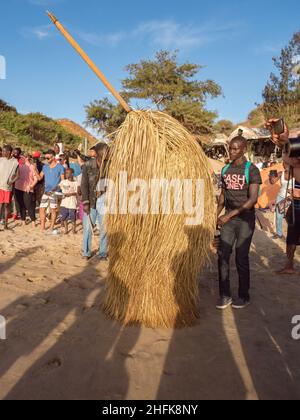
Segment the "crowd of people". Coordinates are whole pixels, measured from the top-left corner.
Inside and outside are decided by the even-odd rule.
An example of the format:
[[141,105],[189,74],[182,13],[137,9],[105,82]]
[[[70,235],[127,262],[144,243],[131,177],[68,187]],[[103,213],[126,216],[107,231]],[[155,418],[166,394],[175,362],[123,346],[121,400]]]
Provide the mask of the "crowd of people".
[[[92,257],[92,240],[96,225],[99,231],[99,248],[98,257],[102,260],[108,260],[107,239],[104,221],[106,194],[102,187],[101,181],[106,177],[109,151],[109,147],[102,142],[91,149],[89,157],[84,157],[78,152],[69,154],[61,153],[59,144],[46,152],[43,161],[39,152],[35,152],[30,155],[6,145],[0,151],[0,220],[5,231],[8,227],[8,221],[11,213],[15,219],[19,218],[25,227],[28,214],[34,230],[36,226],[37,210],[38,208],[41,231],[47,230],[47,214],[50,219],[50,228],[47,232],[52,235],[57,235],[61,232],[68,234],[70,222],[72,227],[72,233],[76,234],[77,219],[81,220],[83,227],[82,257],[88,260]],[[241,310],[250,304],[250,273],[249,254],[256,224],[256,206],[260,203],[262,179],[260,168],[246,159],[247,140],[240,134],[231,141],[229,149],[230,163],[223,168],[221,175],[221,192],[217,206],[218,230],[214,244],[218,254],[220,298],[216,308],[225,309],[229,306]],[[264,165],[268,170],[268,185],[280,184],[277,196],[266,205],[276,214],[276,232],[272,239],[283,239],[283,220],[286,219],[288,226],[286,242],[287,246],[287,262],[280,275],[294,274],[294,259],[296,248],[300,243],[300,158],[291,158],[283,151],[283,169],[279,172],[275,167],[274,162],[269,165],[264,161]],[[238,298],[232,300],[230,284],[230,260],[234,246],[236,253],[236,265],[239,277],[239,289]],[[268,124],[273,142],[282,149],[289,140],[289,132],[286,126],[283,134],[279,135],[275,134],[271,120]],[[61,227],[61,231],[56,228],[59,215]]]
[[[92,256],[92,238],[98,226],[100,239],[99,254],[100,260],[107,260],[107,241],[103,218],[103,208],[105,204],[105,193],[101,192],[98,186],[104,176],[109,151],[107,144],[99,143],[90,150],[88,157],[83,156],[77,151],[70,153],[62,153],[61,145],[55,144],[53,149],[47,151],[44,156],[39,152],[25,153],[19,148],[12,148],[9,144],[0,149],[0,222],[4,230],[9,230],[9,218],[21,221],[22,226],[26,226],[28,217],[34,230],[37,226],[37,218],[39,215],[40,229],[50,235],[69,234],[69,226],[72,225],[72,233],[76,235],[77,219],[83,224],[83,257],[89,260]],[[50,219],[50,227],[47,226],[47,219]],[[56,229],[59,222],[61,229]]]

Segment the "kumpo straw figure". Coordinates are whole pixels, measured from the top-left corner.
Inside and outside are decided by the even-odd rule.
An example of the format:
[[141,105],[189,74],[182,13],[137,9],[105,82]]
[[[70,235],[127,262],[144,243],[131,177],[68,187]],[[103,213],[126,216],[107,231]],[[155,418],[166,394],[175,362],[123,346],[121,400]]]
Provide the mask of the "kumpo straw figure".
[[[52,13],[48,13],[53,22],[128,113],[127,118],[116,134],[110,158],[108,178],[115,187],[111,195],[114,206],[106,217],[109,251],[109,267],[104,312],[110,317],[119,321],[124,325],[139,324],[149,327],[179,328],[194,325],[199,315],[199,275],[207,259],[216,222],[213,189],[208,161],[203,151],[194,138],[177,120],[162,112],[147,110],[138,111],[132,110]],[[195,215],[188,211],[187,207],[195,210],[199,217],[192,220]],[[127,187],[134,185],[138,188],[135,190]],[[193,188],[187,188],[192,184]]]

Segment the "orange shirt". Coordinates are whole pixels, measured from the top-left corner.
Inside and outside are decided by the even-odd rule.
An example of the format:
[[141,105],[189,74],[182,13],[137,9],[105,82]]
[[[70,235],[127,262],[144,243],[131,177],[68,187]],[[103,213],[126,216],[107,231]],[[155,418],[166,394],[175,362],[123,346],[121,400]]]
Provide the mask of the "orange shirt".
[[268,208],[270,204],[276,202],[277,197],[281,188],[280,179],[274,185],[270,184],[269,179],[269,177],[270,171],[274,170],[280,172],[284,170],[282,164],[277,164],[269,168],[261,170],[262,183],[263,181],[261,188],[261,193],[258,200],[257,208],[261,208],[263,209]]

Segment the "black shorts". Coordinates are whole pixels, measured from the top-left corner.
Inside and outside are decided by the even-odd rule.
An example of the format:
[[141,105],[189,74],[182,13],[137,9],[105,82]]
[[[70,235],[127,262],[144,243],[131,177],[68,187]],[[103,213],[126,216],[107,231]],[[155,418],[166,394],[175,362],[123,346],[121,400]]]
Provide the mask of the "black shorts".
[[298,246],[300,245],[300,209],[295,209],[295,224],[293,224],[293,210],[291,205],[287,213],[288,230],[287,239],[287,245],[291,245]]
[[77,210],[64,208],[65,207],[61,207],[61,219],[63,222],[66,221],[70,221],[75,222],[76,220]]

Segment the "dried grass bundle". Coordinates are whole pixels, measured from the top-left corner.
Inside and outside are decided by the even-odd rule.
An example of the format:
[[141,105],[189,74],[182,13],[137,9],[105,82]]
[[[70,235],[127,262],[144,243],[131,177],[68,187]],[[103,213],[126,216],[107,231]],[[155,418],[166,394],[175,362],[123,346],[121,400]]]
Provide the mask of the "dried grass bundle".
[[[104,84],[129,115],[119,130],[111,160],[109,178],[117,183],[120,171],[127,171],[129,181],[138,178],[147,182],[156,179],[203,180],[205,189],[204,204],[204,223],[191,227],[186,227],[186,215],[173,211],[167,217],[163,212],[163,207],[158,207],[157,215],[151,214],[119,214],[107,216],[110,262],[106,299],[104,307],[106,313],[125,324],[140,323],[149,327],[172,327],[193,325],[198,316],[198,288],[197,277],[206,259],[215,224],[213,194],[213,190],[208,162],[203,152],[192,136],[175,120],[163,113],[147,111],[132,111],[122,96],[118,93],[70,34],[52,13],[48,12],[50,19],[57,28]],[[182,192],[173,194],[174,201]]]
[[174,210],[168,215],[162,214],[162,206],[159,210],[159,214],[138,215],[126,214],[107,215],[106,220],[108,234],[110,263],[107,284],[107,293],[103,309],[107,315],[126,325],[138,323],[150,328],[163,327],[170,328],[177,327],[192,326],[198,318],[199,295],[198,286],[198,277],[208,256],[209,249],[215,226],[213,189],[209,167],[206,156],[195,140],[183,126],[165,113],[149,111],[131,111],[125,122],[118,131],[112,153],[108,178],[118,184],[120,171],[126,171],[128,175],[128,182],[137,178],[149,182],[154,179],[180,180],[191,179],[203,179],[205,188],[204,213],[204,223],[197,226],[186,226],[187,214],[175,214]]

